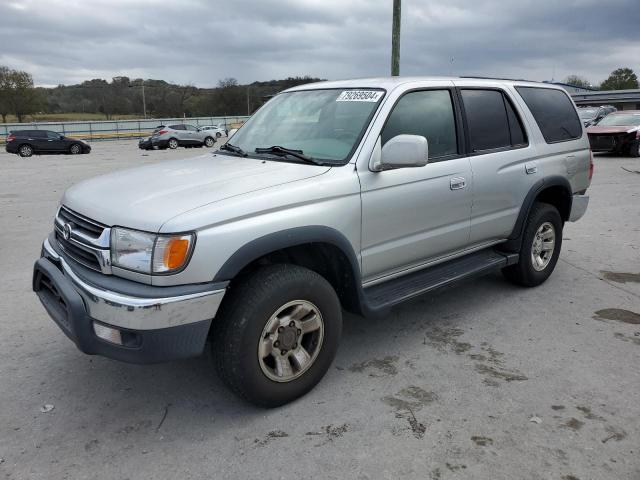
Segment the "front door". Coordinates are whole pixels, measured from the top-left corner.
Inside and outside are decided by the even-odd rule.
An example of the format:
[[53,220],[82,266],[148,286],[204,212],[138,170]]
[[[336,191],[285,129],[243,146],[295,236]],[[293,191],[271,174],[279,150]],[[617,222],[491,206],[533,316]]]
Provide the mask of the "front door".
[[472,195],[472,177],[469,158],[462,156],[462,145],[457,136],[459,119],[454,107],[454,92],[450,89],[431,89],[405,93],[393,108],[380,135],[381,146],[396,135],[405,134],[421,135],[427,138],[429,146],[429,162],[425,167],[405,168],[374,172],[365,167],[358,170],[361,184],[362,210],[362,270],[365,283],[415,267],[464,249],[468,245]]
[[46,140],[42,141],[44,145],[43,150],[51,152],[61,152],[66,150],[70,145],[62,139],[60,134],[52,131],[46,131]]

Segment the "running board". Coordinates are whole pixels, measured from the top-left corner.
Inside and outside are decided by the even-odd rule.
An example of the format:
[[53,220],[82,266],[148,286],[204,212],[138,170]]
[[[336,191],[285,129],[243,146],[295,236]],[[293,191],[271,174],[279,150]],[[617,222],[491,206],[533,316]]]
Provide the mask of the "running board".
[[485,274],[490,272],[518,262],[519,257],[518,253],[502,253],[490,248],[476,252],[403,276],[364,289],[364,296],[368,307],[374,311],[383,309],[397,304],[414,297],[449,285],[464,279]]

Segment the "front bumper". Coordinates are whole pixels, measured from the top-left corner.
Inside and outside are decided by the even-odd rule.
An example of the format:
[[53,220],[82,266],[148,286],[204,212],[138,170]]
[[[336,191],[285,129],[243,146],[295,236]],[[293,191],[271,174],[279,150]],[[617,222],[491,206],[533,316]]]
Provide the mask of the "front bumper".
[[[48,239],[43,243],[42,256],[34,265],[33,288],[49,315],[83,353],[96,354],[131,363],[154,363],[200,355],[203,351],[211,323],[224,296],[226,284],[212,284],[204,286],[184,287],[184,291],[177,295],[174,287],[157,287],[135,284],[136,296],[125,292],[133,282],[109,277],[109,288],[87,280],[78,274],[83,268],[57,252]],[[102,326],[120,331],[121,343],[115,343],[100,338],[95,331]],[[164,288],[171,289],[171,296],[160,296],[156,293]],[[119,290],[112,287],[119,281],[123,285]]]
[[585,214],[589,201],[589,195],[573,195],[571,213],[570,211],[569,221],[572,222],[578,221]]

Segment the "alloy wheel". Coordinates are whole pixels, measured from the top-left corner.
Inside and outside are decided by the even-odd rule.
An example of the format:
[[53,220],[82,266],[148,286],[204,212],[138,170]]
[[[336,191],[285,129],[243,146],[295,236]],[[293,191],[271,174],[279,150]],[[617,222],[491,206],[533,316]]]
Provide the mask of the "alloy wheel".
[[263,373],[270,379],[277,382],[289,382],[301,376],[313,365],[321,349],[324,336],[324,324],[322,316],[317,306],[307,300],[294,300],[283,305],[270,317],[265,326],[258,344],[258,360]]
[[553,256],[555,245],[555,241],[556,235],[554,226],[549,222],[543,222],[537,230],[534,236],[531,251],[532,266],[537,271],[541,271],[545,269],[550,262]]

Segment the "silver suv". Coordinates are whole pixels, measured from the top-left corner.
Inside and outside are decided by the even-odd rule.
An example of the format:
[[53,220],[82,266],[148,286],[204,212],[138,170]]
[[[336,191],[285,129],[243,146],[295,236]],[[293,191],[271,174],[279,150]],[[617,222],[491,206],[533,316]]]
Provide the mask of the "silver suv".
[[343,309],[367,316],[385,315],[393,305],[466,278],[501,269],[506,279],[524,287],[536,287],[551,275],[561,251],[563,223],[577,220],[585,213],[593,167],[588,141],[572,101],[563,89],[546,84],[485,79],[384,78],[318,83],[292,88],[270,99],[220,150],[198,157],[113,173],[79,183],[66,191],[33,273],[33,287],[50,316],[83,352],[140,364],[201,355],[209,338],[218,372],[226,384],[243,398],[262,406],[278,406],[305,394],[320,381],[334,358],[341,334]]
[[202,129],[192,125],[186,124],[176,124],[168,126],[164,126],[155,130],[151,137],[151,143],[153,147],[164,149],[168,148],[175,149],[180,146],[189,147],[198,147],[205,146],[210,148],[214,146],[216,138],[215,132]]

